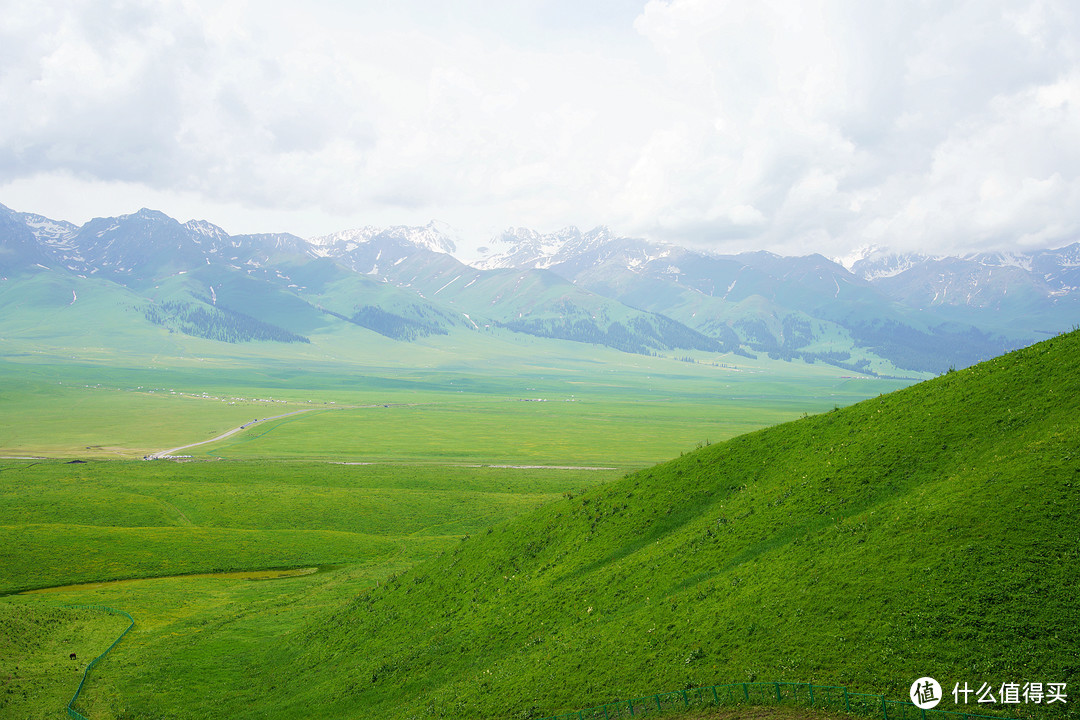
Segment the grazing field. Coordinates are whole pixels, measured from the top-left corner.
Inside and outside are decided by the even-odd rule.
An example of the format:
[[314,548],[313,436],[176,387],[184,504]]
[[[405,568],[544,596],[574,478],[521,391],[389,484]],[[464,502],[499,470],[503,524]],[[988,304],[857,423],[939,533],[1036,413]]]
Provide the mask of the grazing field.
[[[315,622],[288,646],[302,672],[291,677],[282,698],[295,698],[294,710],[321,697],[324,717],[474,717],[543,716],[667,689],[737,681],[797,680],[904,698],[913,679],[930,674],[945,686],[1065,683],[1071,691],[1079,672],[1080,520],[1076,514],[1080,424],[1080,331],[880,398],[735,438],[557,501],[468,540]],[[1078,717],[1072,696],[1068,702],[985,707],[1013,717]],[[348,669],[356,684],[324,681],[329,662]],[[965,711],[949,692],[939,709]]]
[[64,710],[78,686],[87,663],[111,644],[127,625],[127,620],[91,610],[64,608],[52,603],[14,601],[0,602],[0,718],[59,718],[67,716]]
[[[478,531],[370,588],[370,578],[347,568],[283,580],[212,586],[212,578],[147,580],[120,589],[74,588],[50,595],[85,602],[125,599],[132,613],[147,612],[150,624],[120,656],[103,666],[86,699],[99,718],[203,717],[537,717],[662,690],[721,682],[793,679],[904,698],[913,679],[931,674],[949,689],[953,683],[1072,683],[1080,671],[1076,636],[1079,541],[1076,500],[1080,332],[887,396],[714,444],[658,466],[560,495],[530,511]],[[981,708],[1016,718],[1076,718],[1072,699],[1067,703]],[[942,709],[964,711],[949,694]],[[11,598],[18,603],[40,602],[43,595]]]
[[463,463],[504,463],[641,467],[704,444],[791,417],[793,411],[762,406],[741,414],[735,404],[617,400],[545,401],[475,399],[471,401],[447,401],[314,412],[274,421],[221,441],[189,450],[193,456],[234,459],[319,456],[353,461],[382,462],[412,461]]
[[[518,514],[618,475],[607,471],[393,465],[351,465],[304,462],[198,462],[93,461],[82,463],[8,460],[0,464],[0,594],[42,587],[33,593],[0,597],[0,627],[18,641],[13,644],[0,634],[6,664],[23,669],[6,679],[0,675],[0,717],[58,717],[80,681],[59,644],[80,636],[79,647],[105,649],[114,621],[60,608],[64,604],[103,604],[127,610],[138,623],[115,653],[94,669],[93,679],[83,691],[79,705],[90,718],[125,718],[125,708],[175,702],[178,696],[199,692],[216,699],[216,717],[242,717],[247,705],[228,702],[255,672],[272,672],[283,637],[303,627],[318,611],[333,607],[417,563]],[[214,572],[298,566],[304,573],[270,580]],[[106,679],[112,671],[124,677],[118,684]]]
[[32,365],[22,361],[0,360],[0,456],[139,458],[153,452],[209,440],[239,425],[301,409],[329,410],[288,417],[267,426],[257,424],[219,443],[190,450],[195,457],[268,458],[561,464],[597,464],[641,467],[743,432],[844,405],[908,385],[912,381],[852,377],[837,368],[731,356],[703,356],[695,363],[621,353],[593,347],[587,355],[519,357],[504,366],[479,359],[472,365],[456,361],[424,369],[332,362],[302,366],[279,360],[172,360],[166,367],[141,358],[120,358],[116,367],[46,359]]
[[[80,679],[57,645],[78,634],[87,647],[107,646],[115,619],[60,608],[65,604],[101,604],[126,610],[138,622],[116,651],[96,668],[79,701],[89,718],[204,717],[297,717],[318,710],[281,697],[299,671],[292,643],[378,585],[542,506],[556,504],[654,463],[759,427],[826,410],[904,386],[910,381],[843,377],[835,368],[700,354],[696,362],[567,347],[551,342],[510,347],[502,361],[488,364],[431,347],[405,371],[388,344],[384,365],[348,363],[328,358],[197,357],[95,356],[93,363],[46,357],[0,359],[0,543],[0,617],[14,641],[0,633],[4,662],[20,668],[16,673],[0,664],[0,717],[59,717]],[[221,441],[189,449],[190,462],[139,461],[148,453],[211,439],[242,423],[250,427]],[[326,682],[359,689],[371,679],[354,674],[352,658],[344,666],[325,660]],[[304,573],[266,581],[229,573],[291,567]],[[301,409],[310,411],[271,421],[250,422]]]
[[370,466],[290,462],[200,463],[93,461],[76,465],[56,461],[0,461],[0,592],[88,582],[204,572],[310,565],[372,566],[372,580],[458,542],[463,535],[483,529],[574,490],[612,478],[613,471],[589,471],[409,466]]

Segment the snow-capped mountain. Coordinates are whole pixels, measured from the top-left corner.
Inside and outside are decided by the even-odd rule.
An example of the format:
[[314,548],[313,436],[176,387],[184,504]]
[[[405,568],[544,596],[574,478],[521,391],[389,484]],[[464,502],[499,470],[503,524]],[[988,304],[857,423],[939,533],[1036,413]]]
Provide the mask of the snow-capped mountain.
[[27,223],[24,214],[17,213],[0,204],[0,277],[31,267],[42,266],[51,261],[48,253]]
[[65,236],[61,242],[53,245],[56,259],[71,271],[86,275],[104,273],[119,276],[133,282],[205,264],[207,256],[221,252],[229,244],[229,236],[224,230],[205,222],[190,222],[184,225],[161,212],[144,208],[135,213],[109,218],[96,218]]
[[921,264],[938,259],[930,256],[916,253],[895,253],[885,250],[875,249],[871,252],[864,253],[853,262],[845,265],[854,275],[871,282],[884,278],[893,277]]
[[37,214],[16,212],[0,204],[0,269],[6,266],[14,267],[22,265],[43,265],[53,261],[53,255],[76,254],[72,247],[70,238],[78,228],[73,224],[60,221],[55,221]]
[[412,272],[411,277],[416,275],[418,267],[433,264],[446,268],[462,265],[453,255],[457,247],[452,229],[444,224],[433,221],[424,227],[395,226],[387,228],[367,227],[339,232],[330,235],[313,238],[308,241],[314,253],[321,257],[330,258],[356,272],[376,277],[384,281],[400,281],[400,273]]
[[638,239],[616,236],[607,226],[599,226],[583,233],[575,226],[568,226],[554,233],[544,234],[525,228],[510,228],[492,239],[488,253],[472,265],[481,269],[515,268],[551,269],[562,268],[561,274],[565,276],[584,267],[612,263],[632,269],[664,257],[680,249],[675,246]]
[[855,275],[873,284],[892,298],[919,308],[941,305],[992,308],[1000,308],[1011,300],[1029,303],[1042,301],[1049,302],[1073,294],[1080,288],[1080,243],[1057,249],[1028,252],[997,252],[968,254],[963,256],[927,255],[912,253],[877,252],[855,262],[850,269]]
[[198,238],[204,238],[214,247],[220,247],[228,244],[230,236],[225,230],[215,225],[204,220],[190,220],[182,226],[195,235],[195,242],[202,244]]
[[371,226],[334,233],[309,239],[309,243],[318,248],[319,254],[326,256],[335,256],[354,251],[363,245],[369,245],[376,241],[393,241],[403,246],[411,246],[432,252],[447,254],[453,254],[457,251],[456,233],[449,225],[433,220],[423,227],[405,226],[395,226],[384,228]]
[[1025,269],[1036,277],[1041,277],[1045,282],[1051,295],[1060,297],[1080,290],[1080,243],[1075,243],[1061,248],[1049,250],[1040,250],[1022,254],[1008,253],[996,253],[986,256],[976,256],[987,265],[997,262],[1002,265],[1011,264]]
[[[128,285],[154,281],[179,273],[218,264],[251,272],[287,257],[314,257],[314,249],[300,238],[286,234],[232,236],[218,226],[203,220],[180,223],[161,212],[144,208],[138,212],[109,218],[96,218],[80,227],[31,214],[8,211],[7,218],[36,241],[34,264],[65,269],[80,276],[106,276]],[[7,239],[0,238],[6,245],[12,242],[10,232]]]
[[525,228],[509,228],[491,240],[490,254],[473,264],[477,267],[484,269],[511,268],[527,268],[544,269],[608,245],[616,239],[607,227],[599,226],[585,233],[573,226],[568,226],[554,233],[544,234]]
[[724,255],[618,235],[603,226],[584,232],[572,226],[549,234],[512,227],[491,240],[491,250],[471,268],[454,257],[459,239],[450,227],[434,221],[425,226],[364,227],[307,240],[288,234],[232,235],[206,220],[179,222],[155,210],[93,220],[80,227],[0,206],[0,278],[49,276],[71,284],[71,303],[79,277],[110,281],[156,305],[145,317],[182,333],[194,319],[232,339],[229,322],[211,313],[243,313],[247,337],[298,337],[329,322],[345,322],[404,340],[451,332],[499,330],[610,346],[634,352],[656,352],[675,348],[760,353],[787,360],[822,361],[860,372],[936,371],[968,364],[1073,326],[1080,315],[1080,243],[1053,250],[944,257],[863,248],[837,262],[818,255],[786,257],[763,251]]
[[[583,288],[640,308],[665,314],[707,334],[756,349],[787,356],[815,357],[816,338],[840,335],[859,346],[876,348],[902,364],[921,363],[899,346],[914,343],[923,355],[933,347],[953,346],[952,364],[967,364],[966,352],[991,353],[1001,344],[995,333],[1029,333],[1067,327],[1065,315],[1080,306],[1079,247],[1033,253],[988,253],[960,258],[896,252],[867,246],[834,261],[819,255],[785,257],[762,251],[725,255],[617,236],[603,228],[584,235],[572,227],[547,235],[516,227],[493,239],[494,253],[482,260],[481,267],[546,268]],[[970,324],[993,333],[972,334],[962,328]]]
[[17,213],[16,215],[31,231],[40,242],[47,245],[56,245],[63,244],[78,228],[72,223],[52,220],[43,216],[29,213]]

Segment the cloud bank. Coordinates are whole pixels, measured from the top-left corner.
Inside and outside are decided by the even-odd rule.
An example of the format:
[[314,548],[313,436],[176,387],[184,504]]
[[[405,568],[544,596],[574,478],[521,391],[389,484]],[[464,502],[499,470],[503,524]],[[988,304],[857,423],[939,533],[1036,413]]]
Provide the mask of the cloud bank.
[[0,28],[0,203],[75,221],[87,198],[112,198],[121,213],[152,203],[169,213],[198,212],[238,233],[260,216],[295,225],[268,227],[310,235],[367,223],[425,224],[432,216],[448,221],[481,244],[494,229],[521,224],[548,231],[568,224],[607,224],[619,232],[730,250],[757,248],[838,255],[864,245],[937,251],[1050,246],[1076,241],[1080,225],[1080,11],[1069,1],[900,2],[652,0],[646,4],[609,0],[583,9],[561,0],[514,3],[395,3],[388,7],[321,0],[311,3],[161,0],[69,1],[9,8]]

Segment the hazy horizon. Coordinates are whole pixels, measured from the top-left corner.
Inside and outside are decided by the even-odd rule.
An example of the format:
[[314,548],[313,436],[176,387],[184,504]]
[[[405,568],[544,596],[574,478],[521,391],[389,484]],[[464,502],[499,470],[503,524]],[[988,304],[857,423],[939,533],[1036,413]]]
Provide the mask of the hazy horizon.
[[[530,228],[520,225],[506,227],[487,238],[466,238],[455,228],[433,217],[426,223],[419,225],[366,225],[344,228],[323,234],[306,237],[283,229],[261,231],[265,233],[283,233],[293,235],[313,244],[319,239],[366,230],[384,231],[399,228],[421,230],[434,225],[458,246],[450,255],[469,266],[499,254],[502,247],[499,242],[502,235],[517,230],[529,230],[544,236],[551,236],[574,230],[583,235],[605,228],[613,238],[630,240],[645,239],[624,234],[606,225],[583,227],[571,224],[549,230]],[[788,257],[802,257],[812,255],[821,255],[851,271],[854,262],[864,258],[913,253],[931,257],[969,257],[983,252],[994,253],[1057,251],[1076,243],[1072,240],[1040,247],[1011,250],[986,249],[971,251],[934,252],[917,250],[905,251],[885,246],[865,245],[842,254],[830,254],[808,247],[799,252],[787,253]],[[714,249],[703,243],[669,241],[661,239],[649,241],[707,253],[735,255],[762,251],[773,252],[759,248],[747,248],[731,250]],[[74,222],[65,218],[52,217],[0,203],[0,205],[18,213],[44,216],[50,220],[68,222],[79,227],[94,219],[100,219],[104,216],[97,215],[80,222]],[[257,233],[236,233],[207,217],[193,217],[185,219],[169,215],[180,224],[204,222],[217,226],[231,235],[261,234]],[[134,215],[143,210],[162,212],[158,208],[144,207],[112,217],[121,217]]]
[[15,209],[77,223],[151,206],[173,217],[205,218],[235,234],[284,231],[308,238],[366,225],[422,225],[437,217],[477,248],[506,227],[525,226],[548,234],[568,225],[728,252],[756,250],[841,257],[862,246],[954,253],[1058,247],[1076,240],[1080,226],[1080,10],[1068,2],[957,2],[916,7],[907,3],[630,1],[610,0],[581,7],[564,0],[495,4],[475,0],[448,7],[416,0],[387,6],[320,1],[304,5],[198,0],[67,2],[10,8],[0,29],[0,96],[9,112],[0,128],[0,199]]

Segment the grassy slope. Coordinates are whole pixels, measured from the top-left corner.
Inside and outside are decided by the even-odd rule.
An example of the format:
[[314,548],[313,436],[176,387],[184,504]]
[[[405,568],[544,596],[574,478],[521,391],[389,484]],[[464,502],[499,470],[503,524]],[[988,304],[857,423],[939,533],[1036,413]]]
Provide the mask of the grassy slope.
[[[460,545],[316,622],[266,665],[294,667],[274,704],[276,717],[316,708],[328,717],[489,717],[545,713],[696,683],[783,679],[832,683],[903,698],[912,679],[930,673],[950,689],[955,682],[1069,682],[1079,676],[1080,521],[1075,513],[1080,457],[1077,453],[1080,333],[1074,333],[881,398],[737,438],[548,506]],[[1059,706],[1020,706],[1015,712],[1063,712]],[[949,694],[940,709],[955,709]]]
[[[601,482],[612,475],[604,472],[408,466],[354,466],[298,462],[192,463],[0,461],[0,717],[57,718],[78,683],[61,642],[83,642],[92,628],[56,611],[60,604],[103,604],[128,610],[138,622],[114,655],[96,667],[79,703],[94,720],[124,717],[130,704],[134,716],[193,716],[185,708],[209,698],[203,718],[232,717],[248,708],[248,702],[231,702],[250,687],[250,677],[276,668],[262,665],[263,655],[281,650],[280,636],[397,572],[454,545],[464,536],[559,497],[569,488]],[[87,584],[22,595],[2,595],[9,590],[66,583],[274,566],[333,564],[315,574],[266,582],[190,575]]]
[[500,522],[558,496],[564,489],[601,481],[606,473],[393,466],[351,466],[321,463],[196,463],[92,462],[78,465],[50,462],[7,461],[0,463],[0,593],[55,585],[200,572],[288,566],[338,564],[381,567],[388,557],[407,564],[452,545],[460,536]]
[[[0,608],[0,718],[58,718],[66,716],[63,711],[77,689],[87,664],[106,649],[128,625],[127,619],[95,610],[4,604]],[[76,659],[69,658],[72,652],[76,653]]]

